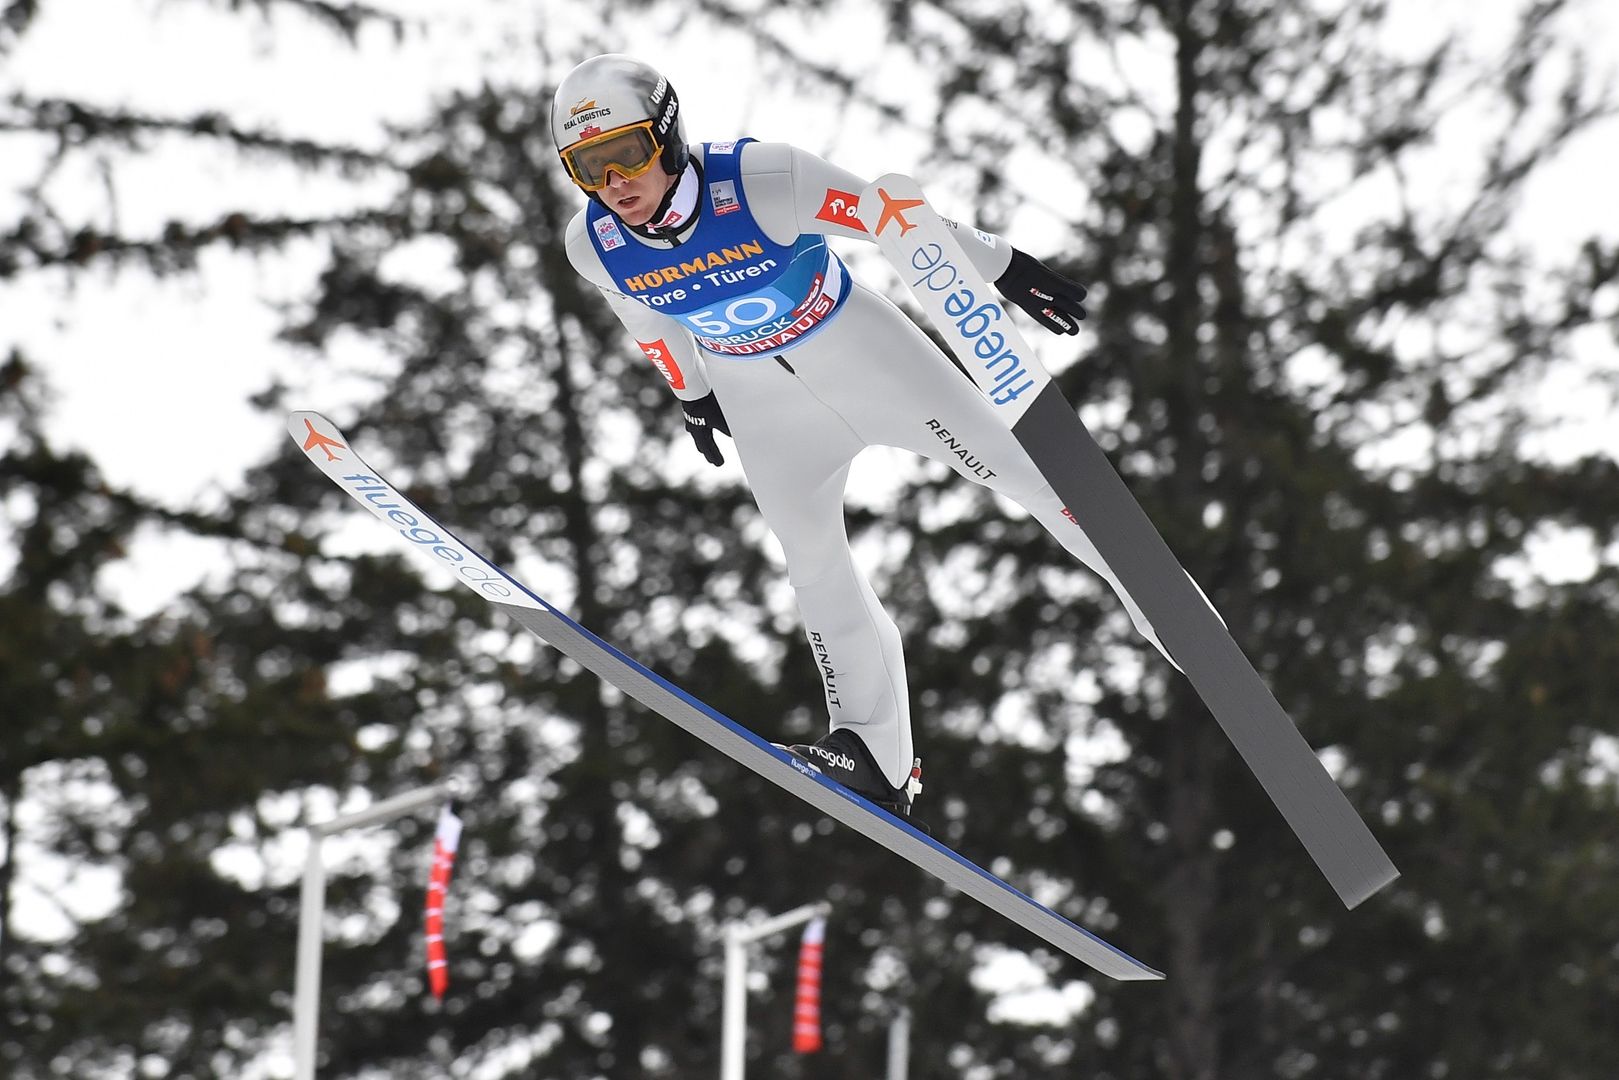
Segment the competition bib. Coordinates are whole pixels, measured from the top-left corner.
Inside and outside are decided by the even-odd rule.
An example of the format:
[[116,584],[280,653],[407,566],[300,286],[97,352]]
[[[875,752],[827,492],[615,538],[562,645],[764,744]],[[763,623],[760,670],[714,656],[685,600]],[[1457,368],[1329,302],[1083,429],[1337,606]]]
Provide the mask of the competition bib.
[[600,258],[624,294],[687,325],[702,348],[716,354],[744,358],[784,352],[818,330],[841,306],[851,286],[844,266],[819,235],[800,236],[792,246],[774,244],[758,226],[747,203],[740,173],[741,149],[750,139],[732,144],[705,144],[705,190],[700,197],[698,223],[680,246],[662,250],[624,238],[610,212],[594,202],[589,210],[590,236]]

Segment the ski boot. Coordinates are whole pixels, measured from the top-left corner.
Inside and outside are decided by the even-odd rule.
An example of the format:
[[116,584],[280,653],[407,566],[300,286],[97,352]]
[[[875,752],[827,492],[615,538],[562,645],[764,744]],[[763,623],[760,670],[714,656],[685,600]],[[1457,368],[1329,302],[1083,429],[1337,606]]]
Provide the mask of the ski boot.
[[913,800],[922,790],[920,758],[914,759],[910,775],[905,783],[897,788],[890,786],[859,735],[848,727],[833,730],[812,744],[778,745],[834,781],[882,809],[902,818],[909,818]]

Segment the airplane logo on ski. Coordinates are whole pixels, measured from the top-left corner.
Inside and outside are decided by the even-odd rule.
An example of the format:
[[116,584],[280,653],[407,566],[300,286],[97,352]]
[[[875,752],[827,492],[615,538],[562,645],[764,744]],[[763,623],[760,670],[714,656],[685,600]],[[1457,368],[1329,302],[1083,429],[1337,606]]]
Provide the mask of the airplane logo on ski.
[[881,213],[874,234],[880,236],[890,221],[898,221],[901,237],[916,227],[915,223],[909,222],[903,215],[903,211],[922,205],[924,200],[920,198],[908,199],[897,199],[890,196],[885,188],[878,187],[878,192],[883,204]]
[[314,428],[312,421],[306,418],[304,422],[306,426],[308,437],[302,444],[302,448],[306,453],[318,448],[326,454],[328,462],[342,460],[339,455],[335,454],[332,448],[347,450],[348,448],[343,443],[322,434]]

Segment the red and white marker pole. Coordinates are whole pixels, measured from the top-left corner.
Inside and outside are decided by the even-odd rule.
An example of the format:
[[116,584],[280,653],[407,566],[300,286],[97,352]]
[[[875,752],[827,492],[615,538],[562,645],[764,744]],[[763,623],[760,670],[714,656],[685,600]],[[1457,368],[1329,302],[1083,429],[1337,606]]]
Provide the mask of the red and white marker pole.
[[448,987],[448,971],[443,935],[443,908],[462,829],[462,822],[451,804],[446,804],[442,809],[435,834],[433,859],[426,899],[425,936],[428,975],[431,991],[441,1001]]
[[[725,968],[722,1021],[721,1080],[743,1080],[744,1075],[747,951],[749,945],[815,919],[824,921],[830,909],[826,903],[807,905],[752,924],[730,923],[723,928]],[[817,1022],[816,1036],[819,1041],[819,1026]],[[795,1046],[797,1040],[795,1019]]]
[[382,824],[453,797],[453,783],[446,781],[384,799],[363,810],[310,826],[308,847],[301,889],[295,975],[294,1014],[294,1080],[314,1080],[317,1044],[320,973],[323,945],[321,927],[325,904],[325,868],[323,858],[323,839],[346,831]]
[[823,955],[826,921],[825,917],[817,916],[806,924],[800,947],[794,1010],[793,1045],[795,1052],[802,1054],[814,1053],[822,1048],[820,1009]]

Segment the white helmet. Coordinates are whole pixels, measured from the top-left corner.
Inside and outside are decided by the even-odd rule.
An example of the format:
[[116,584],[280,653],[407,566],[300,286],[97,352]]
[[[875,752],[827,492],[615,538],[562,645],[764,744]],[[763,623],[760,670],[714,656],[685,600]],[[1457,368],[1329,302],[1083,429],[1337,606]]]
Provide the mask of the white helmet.
[[679,175],[687,165],[688,153],[678,99],[668,79],[646,64],[622,54],[603,54],[580,63],[562,79],[555,93],[551,115],[552,133],[560,157],[573,182],[591,194],[605,187],[608,167],[631,179],[643,174],[658,160],[669,175]]

